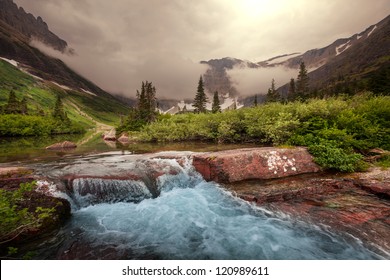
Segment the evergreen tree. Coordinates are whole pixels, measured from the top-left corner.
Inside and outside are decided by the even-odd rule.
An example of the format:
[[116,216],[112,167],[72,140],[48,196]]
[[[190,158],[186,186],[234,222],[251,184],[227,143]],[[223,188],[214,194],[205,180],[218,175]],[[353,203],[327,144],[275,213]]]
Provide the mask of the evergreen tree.
[[44,110],[39,106],[37,104],[35,110],[37,115],[40,116],[45,116],[45,114]]
[[287,97],[288,101],[294,101],[296,97],[296,89],[295,82],[294,78],[291,78],[289,85],[288,95]]
[[271,86],[272,87],[268,89],[268,92],[266,97],[266,101],[269,102],[277,102],[281,100],[281,97],[278,91],[276,90],[275,85],[275,81],[276,80],[272,79]]
[[303,100],[307,98],[309,94],[309,79],[305,65],[303,61],[302,61],[300,65],[300,68],[299,73],[297,78],[296,87],[296,93],[297,97]]
[[23,97],[23,98],[20,103],[20,110],[21,114],[26,115],[28,114],[27,100],[26,97]]
[[195,97],[193,107],[195,108],[195,112],[198,113],[205,113],[206,111],[207,96],[206,95],[204,91],[204,88],[202,76],[201,75],[198,84],[197,92]]
[[220,103],[219,96],[217,91],[215,91],[213,98],[212,109],[212,113],[214,113],[221,112],[221,108]]
[[253,105],[253,107],[257,107],[258,105],[257,95],[255,95]]
[[155,121],[157,115],[156,108],[157,110],[156,90],[154,86],[153,87],[152,82],[145,81],[147,82],[142,82],[141,88],[141,92],[140,93],[137,89],[137,97],[138,101],[137,108],[138,113],[137,111],[138,118],[141,122],[148,123]]
[[52,116],[56,119],[62,122],[64,122],[68,120],[67,115],[65,114],[62,101],[59,95],[58,94],[56,101],[53,112]]
[[156,120],[158,114],[157,109],[156,88],[152,84],[152,82],[142,81],[141,90],[137,90],[137,103],[136,107],[131,109],[127,117],[119,127],[117,127],[117,131],[139,131],[144,125],[152,122]]
[[16,95],[14,91],[12,89],[9,94],[8,102],[7,103],[5,107],[5,113],[8,114],[20,114],[21,112],[20,108],[20,104],[16,97]]

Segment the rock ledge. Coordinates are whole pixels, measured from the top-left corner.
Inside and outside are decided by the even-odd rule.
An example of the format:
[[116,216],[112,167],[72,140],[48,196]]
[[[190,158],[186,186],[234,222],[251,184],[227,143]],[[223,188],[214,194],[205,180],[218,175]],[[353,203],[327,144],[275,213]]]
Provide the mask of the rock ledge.
[[306,148],[299,147],[290,149],[284,148],[278,148],[252,148],[232,150],[211,153],[197,154],[193,155],[193,164],[196,170],[201,173],[205,180],[209,181],[224,182],[235,182],[253,179],[270,179],[286,177],[299,174],[319,172],[321,167],[314,163],[313,158],[309,153]]

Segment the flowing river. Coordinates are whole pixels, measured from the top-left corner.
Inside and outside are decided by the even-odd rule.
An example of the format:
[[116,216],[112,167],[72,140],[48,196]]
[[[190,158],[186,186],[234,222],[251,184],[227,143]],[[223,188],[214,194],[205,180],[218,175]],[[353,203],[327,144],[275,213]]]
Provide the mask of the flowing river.
[[38,258],[61,259],[379,259],[384,258],[367,248],[359,239],[347,234],[341,235],[323,227],[309,223],[279,212],[273,212],[241,200],[218,184],[205,181],[194,169],[191,163],[191,152],[177,152],[135,155],[129,152],[112,151],[105,153],[86,156],[72,156],[44,162],[30,164],[44,179],[39,183],[54,195],[68,199],[72,206],[72,218],[56,234],[33,246]]

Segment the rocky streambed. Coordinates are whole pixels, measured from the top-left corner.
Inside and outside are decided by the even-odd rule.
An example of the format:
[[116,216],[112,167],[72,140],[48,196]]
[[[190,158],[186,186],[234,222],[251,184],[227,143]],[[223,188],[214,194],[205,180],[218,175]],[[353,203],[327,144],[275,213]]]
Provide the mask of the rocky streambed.
[[[77,259],[157,258],[190,259],[224,259],[292,259],[351,259],[390,258],[390,211],[389,192],[390,172],[377,168],[365,173],[356,173],[347,175],[323,173],[304,148],[285,149],[269,148],[252,148],[209,153],[173,152],[138,155],[118,153],[110,153],[65,159],[55,162],[31,164],[34,173],[27,175],[42,181],[40,191],[50,195],[54,194],[68,200],[72,207],[72,217],[65,227],[60,228],[57,235],[44,245],[51,248],[49,253],[39,244],[36,249],[42,258]],[[359,246],[366,248],[372,253],[363,253]]]

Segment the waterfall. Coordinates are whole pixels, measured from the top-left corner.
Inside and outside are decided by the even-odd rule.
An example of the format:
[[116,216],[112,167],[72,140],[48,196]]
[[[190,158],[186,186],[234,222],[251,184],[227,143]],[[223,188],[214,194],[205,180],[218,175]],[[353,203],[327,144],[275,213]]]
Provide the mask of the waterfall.
[[54,188],[55,184],[51,184],[54,194],[71,200],[73,213],[71,220],[62,230],[59,235],[63,238],[46,250],[55,250],[57,258],[86,258],[97,259],[108,258],[139,259],[373,259],[383,258],[366,248],[360,241],[342,236],[323,228],[266,210],[239,199],[213,182],[207,182],[194,170],[190,157],[165,158],[120,156],[111,155],[80,160],[57,169],[50,175],[57,178],[57,182],[64,185],[61,190]]
[[110,179],[94,178],[77,178],[72,181],[73,198],[76,204],[80,207],[84,207],[100,203],[132,202],[138,202],[144,199],[152,198],[152,194],[143,181]]

